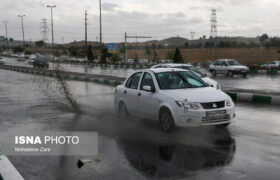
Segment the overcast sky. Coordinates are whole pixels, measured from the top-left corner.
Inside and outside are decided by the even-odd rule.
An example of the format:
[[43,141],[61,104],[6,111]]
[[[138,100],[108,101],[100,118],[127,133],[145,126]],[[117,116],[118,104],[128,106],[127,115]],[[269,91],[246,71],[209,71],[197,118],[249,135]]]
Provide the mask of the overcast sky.
[[[280,1],[278,0],[102,0],[103,18],[103,37],[105,42],[119,42],[124,40],[124,32],[128,32],[131,35],[146,35],[158,40],[178,35],[181,37],[190,38],[190,31],[195,31],[195,39],[204,35],[210,36],[210,26],[211,8],[217,9],[218,31],[218,36],[246,36],[251,37],[267,33],[273,36],[278,36],[280,33]],[[42,39],[40,31],[40,23],[42,18],[48,19],[49,26],[51,24],[50,17],[50,9],[45,6],[49,4],[55,4],[54,15],[54,34],[56,43],[61,43],[63,36],[64,42],[84,40],[84,12],[86,8],[89,13],[88,40],[94,41],[99,34],[99,0],[1,0],[0,7],[0,35],[5,35],[5,28],[2,21],[8,20],[8,36],[17,39],[22,39],[20,19],[16,16],[19,14],[27,14],[24,18],[25,34],[26,39],[38,40]],[[48,34],[49,42],[51,39],[51,33]]]

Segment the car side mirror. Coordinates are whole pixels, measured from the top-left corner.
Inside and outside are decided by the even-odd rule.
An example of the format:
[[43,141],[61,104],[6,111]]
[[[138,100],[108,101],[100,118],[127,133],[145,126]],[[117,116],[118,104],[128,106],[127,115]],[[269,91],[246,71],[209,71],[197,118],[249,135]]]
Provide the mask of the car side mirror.
[[155,90],[152,86],[143,86],[143,90],[149,92],[153,92],[154,94]]
[[204,77],[207,77],[207,74],[204,74]]

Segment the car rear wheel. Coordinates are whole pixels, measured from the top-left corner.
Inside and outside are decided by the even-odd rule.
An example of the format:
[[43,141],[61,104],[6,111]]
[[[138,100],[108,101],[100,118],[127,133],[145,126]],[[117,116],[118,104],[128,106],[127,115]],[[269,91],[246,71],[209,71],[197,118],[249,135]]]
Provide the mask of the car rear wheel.
[[228,75],[229,77],[233,77],[233,75],[234,75],[232,71],[228,71]]
[[129,114],[128,113],[126,106],[122,101],[119,105],[118,110],[118,114],[120,118],[126,120]]
[[159,117],[159,121],[161,128],[164,132],[169,132],[173,130],[175,126],[174,120],[172,115],[170,111],[171,110],[166,109],[168,108],[164,108],[160,110]]

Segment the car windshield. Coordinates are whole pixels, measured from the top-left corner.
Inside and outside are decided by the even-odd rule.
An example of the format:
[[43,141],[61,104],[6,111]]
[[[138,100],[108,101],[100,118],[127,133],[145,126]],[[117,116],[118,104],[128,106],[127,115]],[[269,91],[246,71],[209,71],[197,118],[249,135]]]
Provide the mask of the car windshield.
[[205,76],[205,75],[199,71],[196,67],[192,66],[186,66],[185,68],[191,71],[199,77],[202,78],[206,77]]
[[229,60],[228,63],[230,66],[240,65],[240,63],[235,60]]
[[196,88],[208,87],[207,86],[200,78],[199,78],[194,75],[193,74],[193,73],[186,71],[176,71],[172,72],[167,72],[157,73],[156,76],[160,89],[164,90],[177,89]]
[[173,68],[178,68],[185,69],[190,71],[194,74],[200,78],[204,78],[206,76],[204,74],[199,71],[196,67],[192,66],[177,66]]

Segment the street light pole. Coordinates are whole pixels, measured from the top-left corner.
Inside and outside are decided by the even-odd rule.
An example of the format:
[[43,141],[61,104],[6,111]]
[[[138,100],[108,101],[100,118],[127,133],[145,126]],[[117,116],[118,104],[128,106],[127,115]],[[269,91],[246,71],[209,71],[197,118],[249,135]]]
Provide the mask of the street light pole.
[[100,15],[100,63],[102,59],[102,7],[101,0],[99,0]]
[[125,62],[123,63],[127,63],[127,59],[128,61],[127,56],[127,32],[125,32]]
[[52,35],[52,49],[53,53],[52,51],[53,55],[53,62],[54,60],[54,39],[53,24],[53,13],[52,9],[56,7],[56,6],[54,5],[50,6],[52,5],[47,5],[47,7],[51,9],[51,21]]
[[5,23],[6,36],[6,52],[8,48],[8,40],[9,42],[8,37],[7,24],[9,21],[3,21],[4,25]]
[[22,42],[23,46],[25,41],[24,34],[24,28],[23,21],[23,17],[27,16],[25,15],[19,15],[17,16],[21,18],[22,29],[23,43]]

